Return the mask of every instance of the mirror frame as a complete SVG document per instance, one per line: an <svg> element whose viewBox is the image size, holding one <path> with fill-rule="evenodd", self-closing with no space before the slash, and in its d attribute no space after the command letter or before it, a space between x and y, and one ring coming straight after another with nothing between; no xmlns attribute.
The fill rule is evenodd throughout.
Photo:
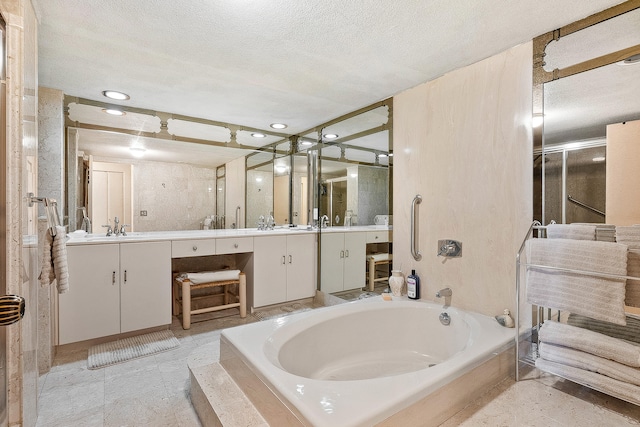
<svg viewBox="0 0 640 427"><path fill-rule="evenodd" d="M546 47L552 42L615 17L640 8L640 0L629 0L622 3L560 28L541 35L533 39L533 94L532 117L542 117L542 126L533 127L533 150L540 150L544 159L545 152L544 135L544 85L549 82L619 62L634 55L640 54L640 45L634 46L613 52L560 69L549 71L544 70L545 63ZM545 225L545 162L542 160L541 171L541 222ZM534 195L534 207L535 205L535 193Z"/></svg>

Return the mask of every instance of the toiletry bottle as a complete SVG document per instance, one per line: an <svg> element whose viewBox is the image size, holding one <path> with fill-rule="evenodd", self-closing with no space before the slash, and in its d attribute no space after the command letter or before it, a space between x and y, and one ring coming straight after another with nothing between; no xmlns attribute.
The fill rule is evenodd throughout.
<svg viewBox="0 0 640 427"><path fill-rule="evenodd" d="M420 299L420 278L416 275L415 270L412 270L411 275L408 276L406 280L407 286L407 292L408 298L413 299Z"/></svg>

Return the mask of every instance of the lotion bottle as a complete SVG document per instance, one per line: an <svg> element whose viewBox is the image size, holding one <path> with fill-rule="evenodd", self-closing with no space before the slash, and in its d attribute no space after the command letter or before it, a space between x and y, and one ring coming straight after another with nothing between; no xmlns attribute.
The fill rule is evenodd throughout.
<svg viewBox="0 0 640 427"><path fill-rule="evenodd" d="M407 277L406 281L407 285L407 292L408 298L413 299L420 299L420 278L416 275L415 270L412 270L411 274Z"/></svg>

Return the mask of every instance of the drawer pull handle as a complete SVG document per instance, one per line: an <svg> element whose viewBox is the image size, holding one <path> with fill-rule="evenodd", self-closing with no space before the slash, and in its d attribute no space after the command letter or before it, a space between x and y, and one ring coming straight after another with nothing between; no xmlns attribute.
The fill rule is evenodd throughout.
<svg viewBox="0 0 640 427"><path fill-rule="evenodd" d="M289 255L289 264L292 264L292 255Z"/></svg>
<svg viewBox="0 0 640 427"><path fill-rule="evenodd" d="M192 248L192 249L194 252L197 251L198 247L194 245Z"/></svg>
<svg viewBox="0 0 640 427"><path fill-rule="evenodd" d="M115 285L116 281L116 273L114 270L112 273L112 285Z"/></svg>
<svg viewBox="0 0 640 427"><path fill-rule="evenodd" d="M236 248L238 248L238 244L236 243L234 244L234 248L238 249Z"/></svg>
<svg viewBox="0 0 640 427"><path fill-rule="evenodd" d="M344 258L345 256L344 257L345 253L344 250L341 250L340 253L340 258Z"/></svg>
<svg viewBox="0 0 640 427"><path fill-rule="evenodd" d="M348 258L349 256L349 250L346 250L345 253L345 257Z"/></svg>
<svg viewBox="0 0 640 427"><path fill-rule="evenodd" d="M125 270L124 273L124 281L126 284L127 280L127 270Z"/></svg>
<svg viewBox="0 0 640 427"><path fill-rule="evenodd" d="M282 259L282 264L284 265L286 262L286 258L283 254Z"/></svg>

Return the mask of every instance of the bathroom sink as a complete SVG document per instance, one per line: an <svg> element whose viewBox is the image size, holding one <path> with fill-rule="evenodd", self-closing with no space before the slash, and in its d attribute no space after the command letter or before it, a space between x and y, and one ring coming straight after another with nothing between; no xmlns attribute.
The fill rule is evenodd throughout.
<svg viewBox="0 0 640 427"><path fill-rule="evenodd" d="M104 234L87 234L80 238L81 239L85 241L120 241L134 239L139 238L143 236L143 232L129 232L125 235L120 235L116 236L116 235L107 236Z"/></svg>

